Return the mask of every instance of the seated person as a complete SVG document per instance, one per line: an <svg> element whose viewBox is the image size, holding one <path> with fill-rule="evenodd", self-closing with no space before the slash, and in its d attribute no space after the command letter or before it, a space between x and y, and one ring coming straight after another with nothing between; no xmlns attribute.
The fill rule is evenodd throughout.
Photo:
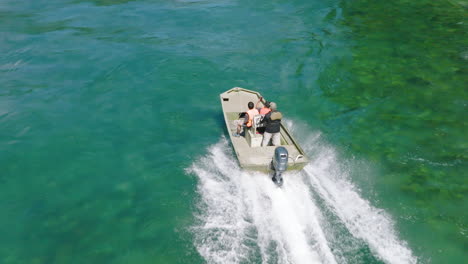
<svg viewBox="0 0 468 264"><path fill-rule="evenodd" d="M260 115L265 115L271 111L270 106L270 102L269 102L265 100L265 103L263 103L263 97L260 97L260 98L256 105L257 110L258 110Z"/></svg>
<svg viewBox="0 0 468 264"><path fill-rule="evenodd" d="M249 110L246 113L244 118L243 119L235 120L234 123L236 125L237 129L237 133L232 136L238 137L241 135L240 134L244 127L248 128L252 127L253 122L253 118L254 116L259 114L259 112L258 110L254 108L254 106L253 102L249 102L248 105Z"/></svg>
<svg viewBox="0 0 468 264"><path fill-rule="evenodd" d="M263 120L264 116L270 112L272 110L268 107L270 107L270 102L265 100L264 104L263 101L263 97L260 97L259 101L257 102L256 107L262 117L261 120ZM259 127L257 127L257 133L259 134L263 134L265 131L265 127L263 126Z"/></svg>

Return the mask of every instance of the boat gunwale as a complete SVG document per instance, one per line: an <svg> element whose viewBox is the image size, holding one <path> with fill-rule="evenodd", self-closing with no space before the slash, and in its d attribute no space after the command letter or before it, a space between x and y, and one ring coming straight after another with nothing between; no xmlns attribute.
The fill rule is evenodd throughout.
<svg viewBox="0 0 468 264"><path fill-rule="evenodd" d="M220 100L221 104L226 127L232 145L233 145L235 152L237 156L237 159L242 168L249 169L249 167L256 167L249 164L242 164L239 159L239 153L236 145L232 139L233 136L230 130L229 122L229 118L227 117L227 113L225 109L225 105L223 103L223 99L222 94L229 94L233 92L244 92L254 94L259 98L263 96L258 92L239 87L234 87L220 94ZM307 164L308 160L303 150L294 138L286 127L281 123L280 125L284 132L286 136L290 139L294 146L300 154L304 157L304 161L298 162L293 162L294 166L298 166L301 169Z"/></svg>

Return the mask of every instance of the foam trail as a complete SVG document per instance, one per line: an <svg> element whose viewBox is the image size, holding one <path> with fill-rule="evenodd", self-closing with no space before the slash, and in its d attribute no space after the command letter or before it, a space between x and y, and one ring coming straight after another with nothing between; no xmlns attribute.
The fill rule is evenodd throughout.
<svg viewBox="0 0 468 264"><path fill-rule="evenodd" d="M242 171L237 165L226 140L222 139L219 143L209 148L209 154L193 164L189 171L199 178L198 191L200 198L198 218L199 222L193 229L195 237L195 246L208 263L336 263L321 227L322 217L301 174L289 174L282 188L277 188L265 174Z"/></svg>
<svg viewBox="0 0 468 264"><path fill-rule="evenodd" d="M349 181L347 172L338 160L334 149L325 145L320 142L320 134L316 134L311 136L305 141L304 148L308 153L315 153L315 157L304 169L302 173L308 178L313 188L326 203L329 208L336 214L353 236L362 239L367 243L373 254L388 263L417 263L417 259L412 253L404 241L399 239L390 216L382 210L374 207L368 201L361 197L356 187ZM294 130L292 123L288 124Z"/></svg>

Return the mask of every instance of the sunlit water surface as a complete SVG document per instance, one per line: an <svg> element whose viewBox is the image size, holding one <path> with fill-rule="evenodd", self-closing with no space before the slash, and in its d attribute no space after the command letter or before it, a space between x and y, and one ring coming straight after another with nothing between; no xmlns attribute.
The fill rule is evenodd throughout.
<svg viewBox="0 0 468 264"><path fill-rule="evenodd" d="M465 1L338 1L245 1L241 0L173 1L78 0L26 1L3 0L0 9L0 263L386 263L461 263L468 258L467 181L467 60L466 5ZM226 136L217 95L235 85L256 90L277 103L287 119L287 124L312 160L303 171L286 174L284 188L278 190L264 174L240 171Z"/></svg>

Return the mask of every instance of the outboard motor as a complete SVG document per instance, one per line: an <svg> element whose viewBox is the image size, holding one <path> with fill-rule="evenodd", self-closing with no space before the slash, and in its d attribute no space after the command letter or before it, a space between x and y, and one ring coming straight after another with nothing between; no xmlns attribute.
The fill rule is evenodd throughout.
<svg viewBox="0 0 468 264"><path fill-rule="evenodd" d="M288 161L288 152L286 148L280 146L275 149L275 151L272 162L273 175L272 179L274 183L281 187L283 183L282 174L287 169Z"/></svg>

